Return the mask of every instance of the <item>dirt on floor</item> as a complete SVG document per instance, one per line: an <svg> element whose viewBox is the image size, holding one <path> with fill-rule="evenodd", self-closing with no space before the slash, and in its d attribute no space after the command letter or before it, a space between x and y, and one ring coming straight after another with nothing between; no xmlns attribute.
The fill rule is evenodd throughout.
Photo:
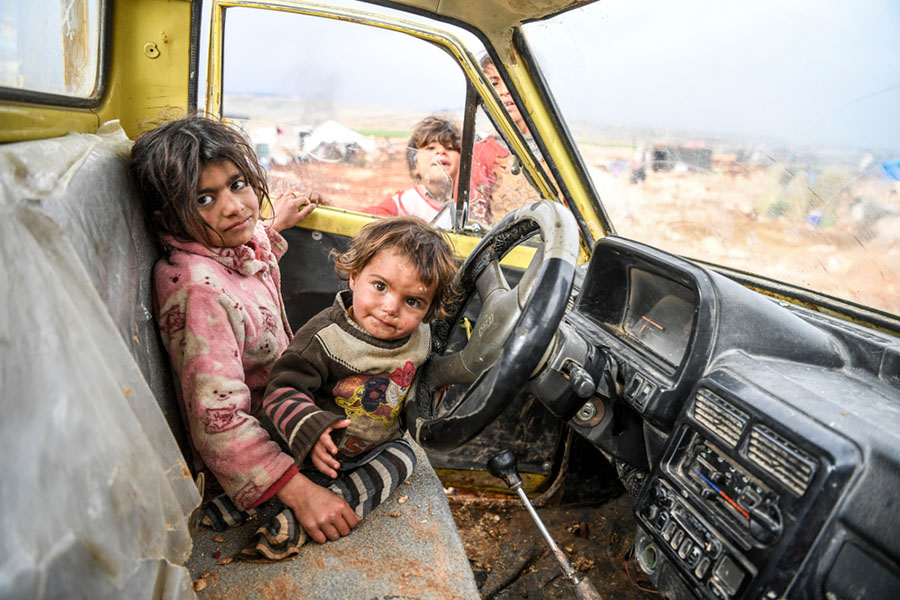
<svg viewBox="0 0 900 600"><path fill-rule="evenodd" d="M575 597L572 587L530 516L517 498L492 494L474 494L448 490L448 499L481 593L484 599L570 599ZM632 513L634 497L618 489L618 495L597 503L565 502L537 508L538 514L580 578L588 577L604 599L632 600L658 597L651 583L641 571L632 555L635 527Z"/></svg>

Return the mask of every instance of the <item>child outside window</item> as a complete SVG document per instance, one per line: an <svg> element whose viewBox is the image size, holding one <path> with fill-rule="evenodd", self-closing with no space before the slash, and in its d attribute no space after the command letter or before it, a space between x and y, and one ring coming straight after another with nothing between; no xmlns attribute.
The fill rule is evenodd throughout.
<svg viewBox="0 0 900 600"><path fill-rule="evenodd" d="M458 125L447 119L430 115L415 125L407 145L407 162L414 186L405 191L399 192L365 211L371 214L380 215L409 215L416 216L442 229L451 228L459 172L461 137Z"/></svg>
<svg viewBox="0 0 900 600"><path fill-rule="evenodd" d="M528 203L539 199L538 193L519 172L516 157L511 153L502 139L495 134L488 136L474 144L472 164L472 191L470 195L469 218L483 223L489 226L497 222L510 212ZM497 92L500 100L536 158L543 160L542 156L524 118L518 108L492 60L489 55L483 55L480 63L488 80Z"/></svg>

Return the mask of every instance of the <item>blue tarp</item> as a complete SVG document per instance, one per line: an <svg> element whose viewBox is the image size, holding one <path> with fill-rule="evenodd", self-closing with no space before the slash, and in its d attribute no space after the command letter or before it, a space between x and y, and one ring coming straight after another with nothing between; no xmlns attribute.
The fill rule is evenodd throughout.
<svg viewBox="0 0 900 600"><path fill-rule="evenodd" d="M885 161L882 163L882 167L886 175L893 180L900 181L900 157L896 157Z"/></svg>

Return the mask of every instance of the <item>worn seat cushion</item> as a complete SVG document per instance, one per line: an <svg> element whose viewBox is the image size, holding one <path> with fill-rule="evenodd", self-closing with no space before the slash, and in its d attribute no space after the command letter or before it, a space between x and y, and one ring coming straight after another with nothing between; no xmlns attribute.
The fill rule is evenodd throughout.
<svg viewBox="0 0 900 600"><path fill-rule="evenodd" d="M386 501L369 514L349 536L320 545L307 541L296 559L278 563L260 564L230 561L262 523L267 522L278 510L272 505L267 505L253 518L239 527L220 532L204 529L194 536L194 550L187 565L200 590L200 598L256 598L263 597L329 599L413 598L425 600L464 599L479 599L475 581L440 483L421 448L413 444L419 462L412 476Z"/></svg>

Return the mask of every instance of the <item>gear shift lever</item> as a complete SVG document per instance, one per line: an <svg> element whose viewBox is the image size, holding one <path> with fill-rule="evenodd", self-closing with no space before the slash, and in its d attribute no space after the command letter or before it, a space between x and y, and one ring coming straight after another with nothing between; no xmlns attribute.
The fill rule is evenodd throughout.
<svg viewBox="0 0 900 600"><path fill-rule="evenodd" d="M517 470L517 460L513 452L507 449L496 455L488 461L487 468L492 475L502 480L510 489L514 490L522 501L561 567L564 574L573 584L577 598L581 600L600 600L600 596L588 578L579 579L574 569L570 564L563 553L558 547L533 507L522 488L523 481Z"/></svg>

